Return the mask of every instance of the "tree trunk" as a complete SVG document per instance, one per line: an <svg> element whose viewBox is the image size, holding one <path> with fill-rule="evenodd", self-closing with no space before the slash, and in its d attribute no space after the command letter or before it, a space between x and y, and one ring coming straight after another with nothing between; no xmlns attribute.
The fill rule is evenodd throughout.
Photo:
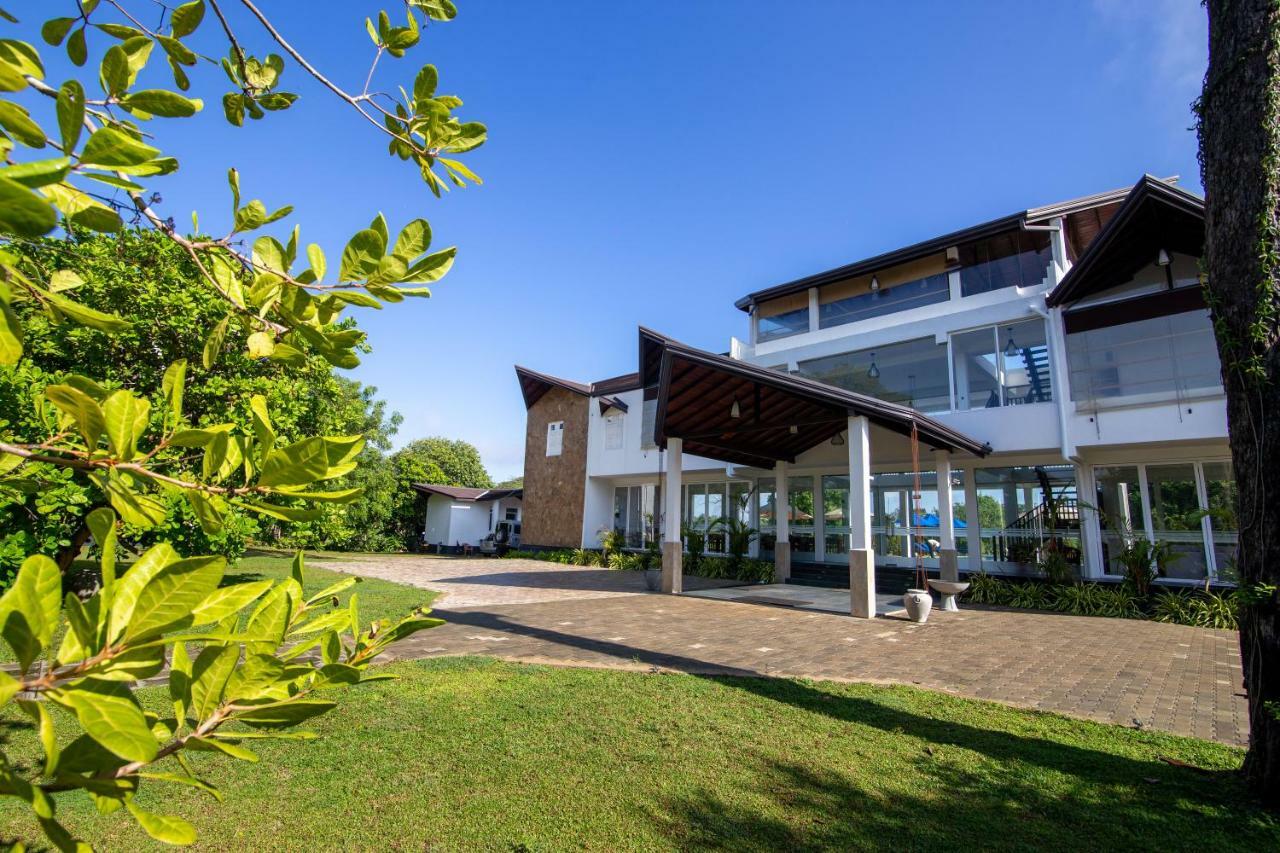
<svg viewBox="0 0 1280 853"><path fill-rule="evenodd" d="M1208 0L1209 64L1199 109L1202 176L1206 194L1206 245L1207 291L1214 321L1227 399L1230 448L1238 486L1240 539L1237 560L1243 597L1240 638L1250 718L1250 743L1243 770L1251 787L1272 808L1280 807L1280 602L1275 587L1280 584L1280 2L1276 0Z"/></svg>
<svg viewBox="0 0 1280 853"><path fill-rule="evenodd" d="M86 520L87 512L80 520L79 525L72 537L69 545L59 550L56 557L56 562L63 577L67 576L69 570L92 534Z"/></svg>

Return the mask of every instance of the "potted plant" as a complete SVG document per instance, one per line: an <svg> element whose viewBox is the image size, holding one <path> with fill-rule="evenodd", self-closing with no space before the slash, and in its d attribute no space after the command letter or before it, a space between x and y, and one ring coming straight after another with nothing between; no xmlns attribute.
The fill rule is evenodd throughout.
<svg viewBox="0 0 1280 853"><path fill-rule="evenodd" d="M656 541L651 540L646 543L646 548L643 556L644 564L646 588L650 591L659 591L661 587L661 554Z"/></svg>

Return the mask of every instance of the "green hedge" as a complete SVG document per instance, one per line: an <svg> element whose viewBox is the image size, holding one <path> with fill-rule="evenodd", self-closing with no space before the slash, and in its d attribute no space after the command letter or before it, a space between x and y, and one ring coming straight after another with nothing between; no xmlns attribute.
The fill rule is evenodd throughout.
<svg viewBox="0 0 1280 853"><path fill-rule="evenodd" d="M1078 615L1141 619L1219 629L1238 630L1238 594L1186 589L1159 589L1149 596L1140 596L1128 586L1092 583L1053 585L1032 581L1007 580L982 573L969 576L970 587L963 597L977 603L1056 611Z"/></svg>
<svg viewBox="0 0 1280 853"><path fill-rule="evenodd" d="M568 565L589 566L605 566L611 569L637 571L660 567L661 557L657 551L629 552L613 552L606 557L602 551L590 549L559 549L555 550L509 550L503 557L531 559ZM701 555L696 559L686 553L684 567L685 575L709 578L738 580L749 583L773 583L775 566L770 561Z"/></svg>

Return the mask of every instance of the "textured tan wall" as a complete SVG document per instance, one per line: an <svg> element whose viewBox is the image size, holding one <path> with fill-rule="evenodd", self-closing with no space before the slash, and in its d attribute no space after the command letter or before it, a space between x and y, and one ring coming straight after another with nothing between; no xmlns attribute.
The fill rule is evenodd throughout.
<svg viewBox="0 0 1280 853"><path fill-rule="evenodd" d="M522 532L522 542L530 546L581 547L586 469L589 402L587 397L554 387L527 411ZM546 452L547 425L556 421L564 421L562 455L547 457Z"/></svg>

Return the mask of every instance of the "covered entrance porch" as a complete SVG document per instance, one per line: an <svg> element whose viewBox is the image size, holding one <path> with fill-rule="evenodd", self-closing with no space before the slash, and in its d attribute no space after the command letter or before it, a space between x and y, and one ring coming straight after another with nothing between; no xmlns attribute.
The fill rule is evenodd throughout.
<svg viewBox="0 0 1280 853"><path fill-rule="evenodd" d="M682 592L682 523L687 520L682 485L685 452L740 467L771 480L771 495L759 490L762 555L772 551L776 580L783 584L792 576L792 560L809 562L821 554L825 561L846 560L849 574L848 613L867 619L877 613L873 523L872 460L909 460L913 469L928 468L936 472L937 518L936 561L944 579L958 579L951 476L953 458L984 457L991 448L910 408L693 348L646 329L640 329L640 369L646 399L655 401L654 437L665 453L662 589L669 593ZM791 474L834 465L847 472L814 479ZM815 527L815 489L821 489L822 522ZM911 518L913 528L924 520Z"/></svg>

